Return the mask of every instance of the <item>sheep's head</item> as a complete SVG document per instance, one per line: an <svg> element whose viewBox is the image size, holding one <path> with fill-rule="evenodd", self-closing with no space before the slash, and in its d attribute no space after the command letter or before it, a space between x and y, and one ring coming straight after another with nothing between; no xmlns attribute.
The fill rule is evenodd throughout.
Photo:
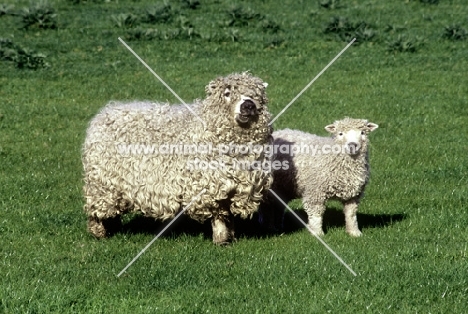
<svg viewBox="0 0 468 314"><path fill-rule="evenodd" d="M212 81L206 86L207 100L205 106L211 107L206 109L220 114L227 115L233 122L242 127L248 127L253 122L257 122L259 118L266 110L267 99L265 91L267 84L260 79L247 72L239 74L235 73L224 77L220 77Z"/></svg>
<svg viewBox="0 0 468 314"><path fill-rule="evenodd" d="M333 135L336 143L342 145L350 155L355 155L362 151L367 149L367 144L368 140L367 138L368 134L378 128L377 124L369 122L366 120L361 119L357 119L345 118L345 119L336 121L332 124L325 127L326 130Z"/></svg>

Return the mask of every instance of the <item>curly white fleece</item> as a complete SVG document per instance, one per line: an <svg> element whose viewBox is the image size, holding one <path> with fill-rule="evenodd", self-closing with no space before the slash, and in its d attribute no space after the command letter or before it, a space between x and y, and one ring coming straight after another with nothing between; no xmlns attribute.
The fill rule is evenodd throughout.
<svg viewBox="0 0 468 314"><path fill-rule="evenodd" d="M196 155L172 154L134 154L126 155L119 152L119 145L135 144L156 146L166 144L238 144L270 144L272 131L268 124L270 120L264 83L258 78L251 76L248 72L217 78L206 87L207 98L190 106L192 113L186 106L137 101L129 103L112 102L107 105L93 118L88 127L82 155L84 170L85 211L88 216L100 219L115 217L129 211L137 211L151 217L165 219L173 217L201 191L206 188L205 193L189 207L186 213L193 218L202 221L213 216L234 214L246 217L255 212L265 192L272 182L272 173L261 170L245 170L236 168L235 163L240 160L261 161L268 161L269 157L262 153L253 153L242 155L220 155L216 152ZM253 99L257 105L259 114L257 119L246 125L239 125L234 119L237 104L243 96ZM187 168L187 159L195 157L202 161L220 161L226 166L212 171L192 170ZM206 122L205 128L196 116Z"/></svg>

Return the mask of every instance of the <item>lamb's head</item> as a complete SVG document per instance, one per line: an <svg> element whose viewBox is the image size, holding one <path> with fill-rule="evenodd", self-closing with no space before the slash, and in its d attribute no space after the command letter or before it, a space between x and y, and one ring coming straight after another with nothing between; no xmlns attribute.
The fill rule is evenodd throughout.
<svg viewBox="0 0 468 314"><path fill-rule="evenodd" d="M325 129L333 135L335 142L345 148L345 151L351 155L356 155L363 151L367 151L368 140L367 135L371 132L378 128L378 125L363 119L356 119L347 118L340 120L336 121L332 124L326 126Z"/></svg>
<svg viewBox="0 0 468 314"><path fill-rule="evenodd" d="M207 98L205 104L205 110L209 110L213 113L222 114L229 118L232 122L241 127L246 128L259 120L259 117L267 111L266 105L268 101L266 95L265 90L268 84L247 72L231 74L225 77L220 77L210 82L206 87Z"/></svg>

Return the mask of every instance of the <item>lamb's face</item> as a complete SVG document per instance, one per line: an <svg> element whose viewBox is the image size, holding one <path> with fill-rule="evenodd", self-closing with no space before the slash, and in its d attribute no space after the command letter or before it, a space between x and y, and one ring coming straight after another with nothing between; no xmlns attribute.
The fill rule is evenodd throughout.
<svg viewBox="0 0 468 314"><path fill-rule="evenodd" d="M267 100L265 93L265 89L267 84L247 73L240 74L232 74L226 77L219 78L211 82L207 87L207 94L211 99L216 100L217 110L232 117L233 122L242 127L249 127L254 122L258 121L259 117L264 111Z"/></svg>
<svg viewBox="0 0 468 314"><path fill-rule="evenodd" d="M326 130L332 134L334 138L336 143L341 145L345 148L347 153L351 155L356 155L360 153L362 149L367 146L367 138L368 134L378 128L378 125L364 120L346 118L342 120L336 121L332 124L325 127Z"/></svg>

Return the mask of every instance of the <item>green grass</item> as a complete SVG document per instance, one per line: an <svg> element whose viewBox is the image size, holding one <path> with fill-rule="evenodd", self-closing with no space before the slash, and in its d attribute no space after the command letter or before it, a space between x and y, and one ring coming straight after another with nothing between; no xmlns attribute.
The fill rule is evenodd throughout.
<svg viewBox="0 0 468 314"><path fill-rule="evenodd" d="M468 176L468 111L467 6L463 0L429 1L294 1L278 2L268 0L232 3L226 0L194 1L170 1L170 16L162 22L144 19L147 9L163 4L149 1L48 1L55 15L52 29L33 23L24 28L24 8L33 7L29 1L3 1L0 5L0 38L10 39L16 48L11 51L0 45L0 206L0 313L170 313L368 313L465 312L468 283L468 216L466 212ZM229 248L214 247L210 239L209 226L190 225L188 230L182 224L154 243L120 279L115 276L154 236L161 224L138 228L138 218L128 219L124 232L99 242L87 234L83 207L80 151L88 121L110 99L147 99L177 101L116 39L121 36L185 101L204 97L204 86L218 75L248 70L267 81L271 112L276 114L346 45L341 34L324 31L331 20L337 17L347 18L353 26L364 21L375 33L371 39L352 46L275 123L276 130L288 127L325 135L324 126L345 116L370 119L381 127L371 136L372 176L358 217L364 236L356 240L346 235L340 206L330 202L326 218L326 242L359 274L355 278L315 239L288 216L289 229L284 235L264 236L248 230L249 222L240 226L239 241ZM45 57L30 70L23 59L9 58L20 51ZM118 23L110 16L136 16L136 21ZM150 28L152 36L134 37ZM302 214L298 201L291 203ZM409 43L417 49L407 49Z"/></svg>

